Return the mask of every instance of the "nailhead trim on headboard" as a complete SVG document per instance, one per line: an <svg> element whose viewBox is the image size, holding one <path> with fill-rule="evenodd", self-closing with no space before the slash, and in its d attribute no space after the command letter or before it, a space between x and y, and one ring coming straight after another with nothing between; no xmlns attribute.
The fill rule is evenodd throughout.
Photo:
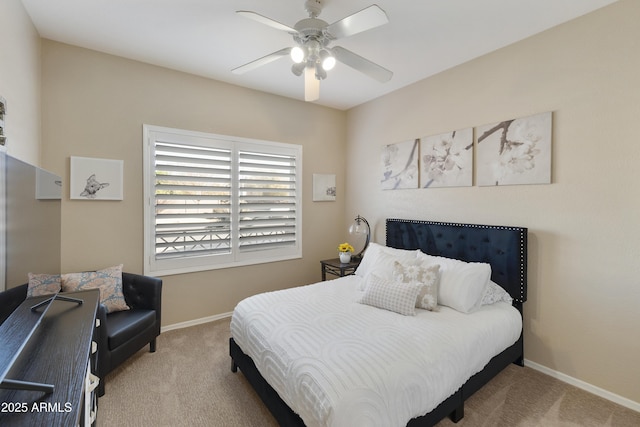
<svg viewBox="0 0 640 427"><path fill-rule="evenodd" d="M525 302L527 298L527 241L528 229L523 227L502 226L444 222L421 220L411 220L390 218L386 220L387 246L391 237L389 234L389 227L390 223L401 223L413 225L422 224L426 226L424 231L430 231L429 226L449 227L453 230L460 229L477 229L488 230L511 231L517 233L517 242L513 243L508 243L512 246L500 248L500 255L505 254L509 251L517 250L518 259L519 293L514 292L518 289L508 289L515 301L521 304ZM411 249L421 249L430 242L425 241L423 242L412 242L406 247L407 242L400 242L400 245L393 245L396 247ZM476 251L479 246L486 242L487 249L491 241L488 239L477 245L472 245L471 250ZM510 288L515 288L518 284L512 281ZM427 235L435 240L441 236ZM497 261L495 259L488 259L489 263ZM480 261L472 259L463 259L466 261ZM453 250L450 243L446 248ZM491 254L487 251L489 258L491 258ZM397 235L392 238L397 240Z"/></svg>

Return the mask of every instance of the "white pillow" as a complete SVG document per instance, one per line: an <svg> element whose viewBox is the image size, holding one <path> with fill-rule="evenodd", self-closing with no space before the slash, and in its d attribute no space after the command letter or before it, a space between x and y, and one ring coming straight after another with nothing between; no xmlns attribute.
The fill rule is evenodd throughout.
<svg viewBox="0 0 640 427"><path fill-rule="evenodd" d="M490 305L500 301L510 303L514 302L512 298L507 291L500 286L494 282L490 280L481 301L481 305Z"/></svg>
<svg viewBox="0 0 640 427"><path fill-rule="evenodd" d="M417 284L408 284L393 282L380 277L374 274L367 275L367 285L364 293L358 301L359 303L395 312L404 315L415 315L415 305L417 297L421 289L421 285Z"/></svg>
<svg viewBox="0 0 640 427"><path fill-rule="evenodd" d="M419 259L402 262L395 261L393 278L395 282L411 284L419 284L421 288L416 300L416 307L432 311L437 310L438 293L439 265L425 265Z"/></svg>
<svg viewBox="0 0 640 427"><path fill-rule="evenodd" d="M369 274L374 273L383 278L391 279L393 276L393 262L397 260L401 262L412 259L416 259L419 250L405 250L387 247L376 243L370 243L365 252L363 258L354 274L365 279Z"/></svg>
<svg viewBox="0 0 640 427"><path fill-rule="evenodd" d="M464 313L468 313L474 310L480 306L482 298L491 276L491 268L489 264L485 263L471 263L449 258L429 255L420 252L417 258L432 264L440 264L440 278L438 296L438 303L447 306Z"/></svg>

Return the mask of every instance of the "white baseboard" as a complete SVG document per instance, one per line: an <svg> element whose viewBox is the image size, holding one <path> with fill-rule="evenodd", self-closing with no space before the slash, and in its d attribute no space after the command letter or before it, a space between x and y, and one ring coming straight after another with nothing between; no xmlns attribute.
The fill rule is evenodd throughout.
<svg viewBox="0 0 640 427"><path fill-rule="evenodd" d="M620 405L640 413L640 403L631 400L603 389L583 381L544 366L529 360L525 358L525 366L529 367L564 382L579 388Z"/></svg>
<svg viewBox="0 0 640 427"><path fill-rule="evenodd" d="M215 321L231 317L232 312L227 312L229 313L224 313L212 316L192 320L169 325L161 327L161 332L166 332L172 330L185 328Z"/></svg>

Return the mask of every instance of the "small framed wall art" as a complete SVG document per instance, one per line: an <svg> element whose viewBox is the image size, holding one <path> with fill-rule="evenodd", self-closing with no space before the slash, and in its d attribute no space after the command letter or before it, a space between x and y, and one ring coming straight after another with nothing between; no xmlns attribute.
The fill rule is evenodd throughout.
<svg viewBox="0 0 640 427"><path fill-rule="evenodd" d="M123 160L118 160L78 157L72 156L70 160L70 198L82 200L123 200Z"/></svg>
<svg viewBox="0 0 640 427"><path fill-rule="evenodd" d="M313 174L313 201L336 201L336 174Z"/></svg>

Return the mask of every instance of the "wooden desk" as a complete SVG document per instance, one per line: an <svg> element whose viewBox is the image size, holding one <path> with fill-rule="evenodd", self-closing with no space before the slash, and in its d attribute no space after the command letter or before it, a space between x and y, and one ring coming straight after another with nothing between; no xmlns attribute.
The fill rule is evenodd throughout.
<svg viewBox="0 0 640 427"><path fill-rule="evenodd" d="M92 290L62 294L66 296L81 299L83 304L57 300L53 301L40 320L17 357L5 375L6 379L54 385L53 393L26 390L0 389L0 426L69 426L84 425L83 418L85 381L89 362L91 355L92 339L96 323L95 318L99 300L99 290ZM29 308L47 298L35 297L25 300L0 327L0 363L6 362L7 357L12 358L5 350L15 345L18 339L25 337L25 329L34 329L34 320L38 315ZM12 343L5 347L2 343Z"/></svg>

